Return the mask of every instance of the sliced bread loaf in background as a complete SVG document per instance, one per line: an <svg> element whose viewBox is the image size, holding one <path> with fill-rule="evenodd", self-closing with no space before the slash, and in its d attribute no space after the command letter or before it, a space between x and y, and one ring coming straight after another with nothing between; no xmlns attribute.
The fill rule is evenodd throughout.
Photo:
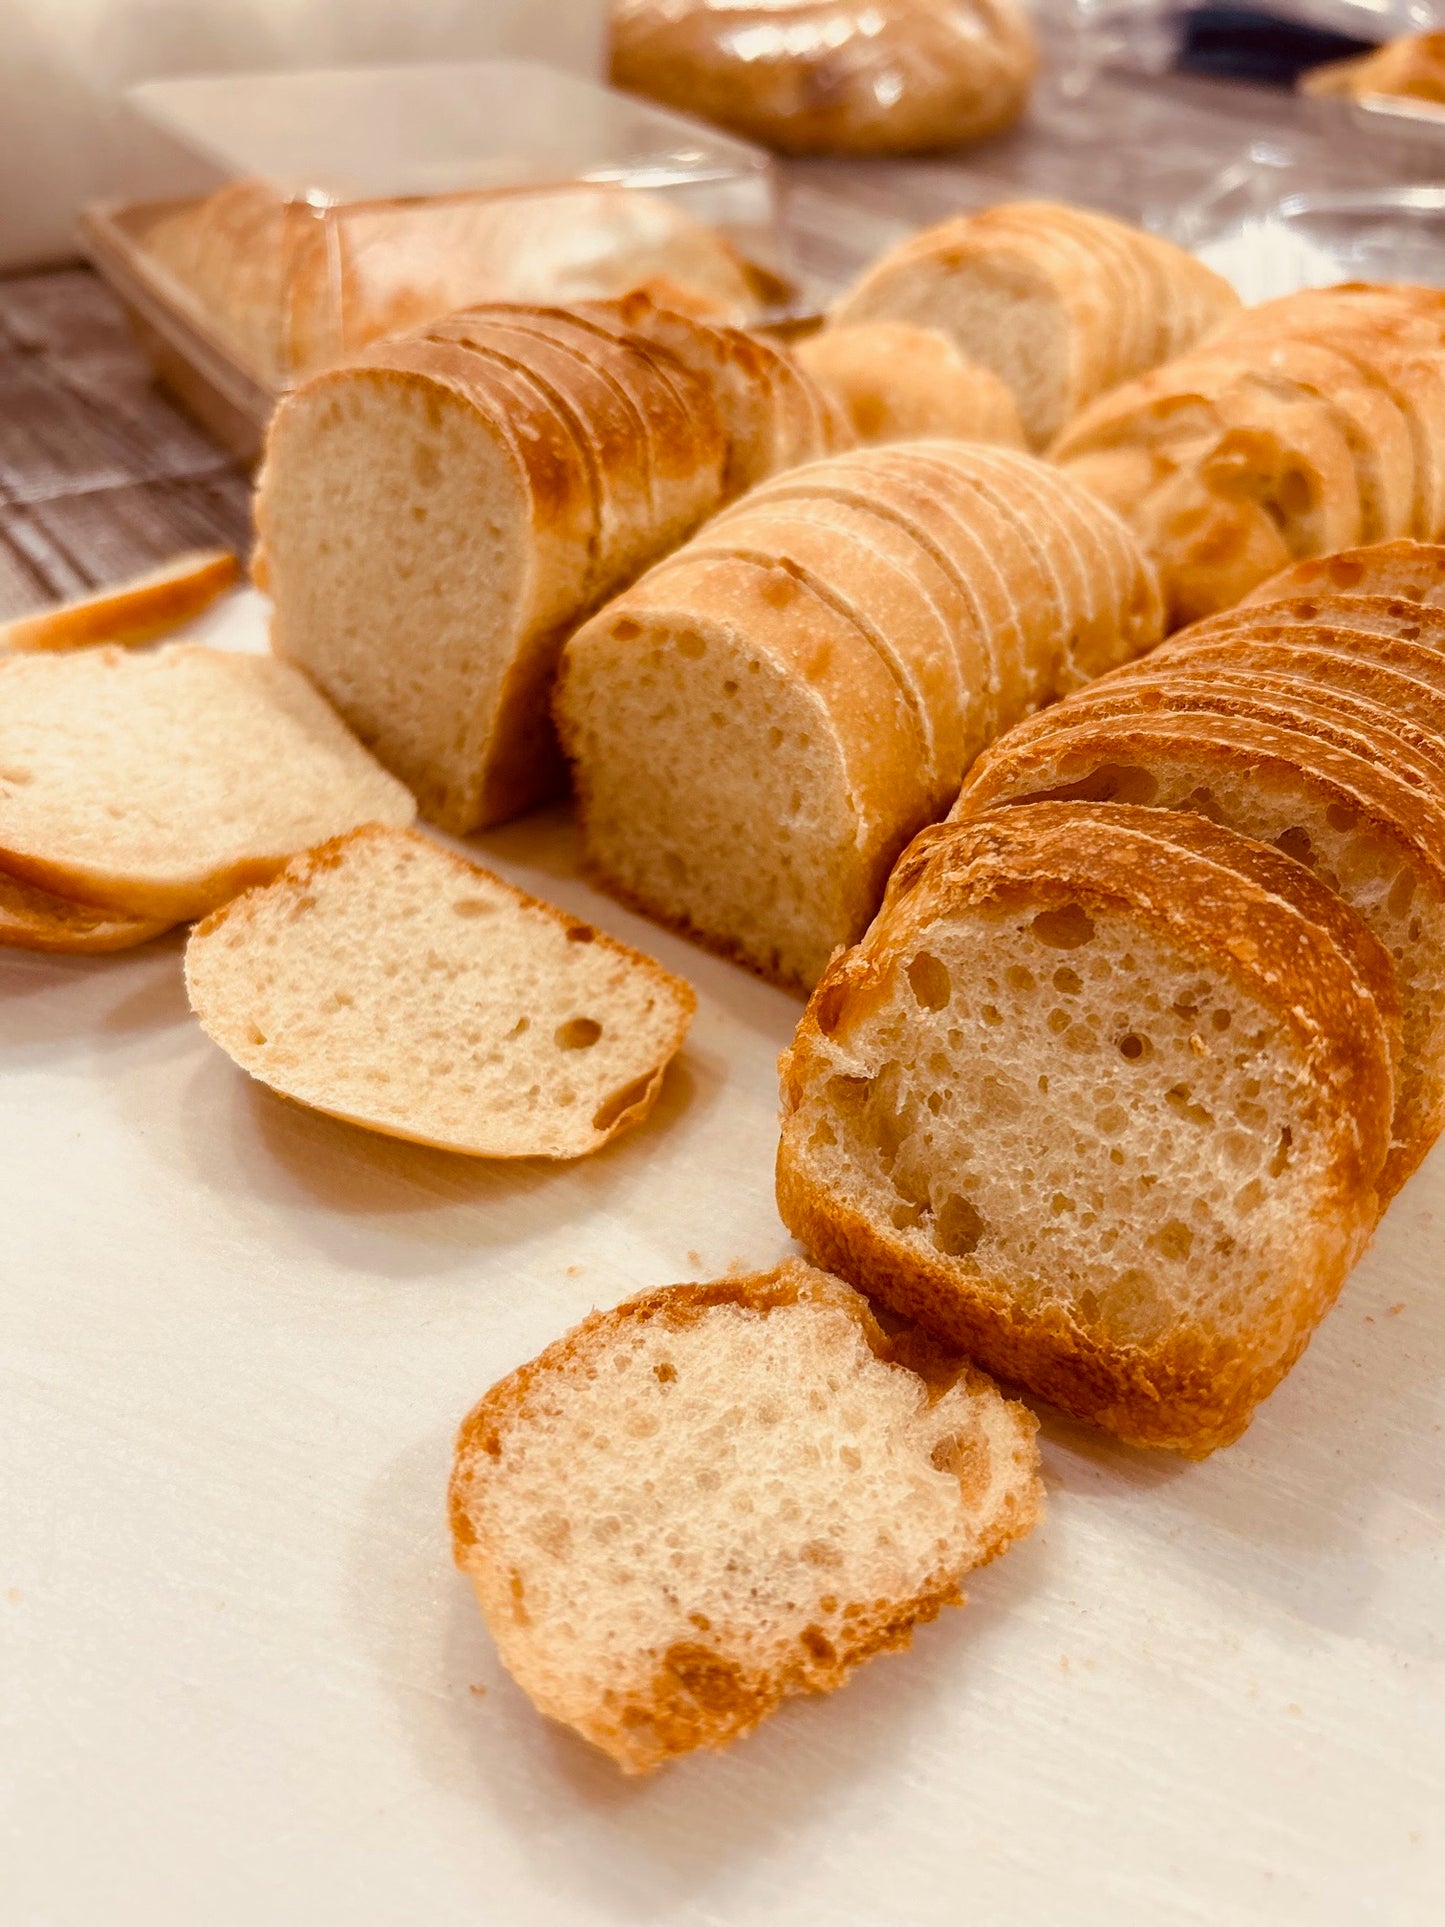
<svg viewBox="0 0 1445 1927"><path fill-rule="evenodd" d="M596 1149L649 1113L696 1007L692 988L645 957L414 833L370 825L297 858L275 881L228 904L195 929L186 952L187 993L204 1029L244 1070L287 1097L371 1130L476 1156L572 1158Z"/></svg>
<svg viewBox="0 0 1445 1927"><path fill-rule="evenodd" d="M1390 959L1324 888L1288 859L1197 818L1128 807L1055 802L995 812L924 833L898 868L884 909L861 945L829 966L783 1064L784 1120L778 1170L780 1212L812 1255L894 1310L917 1318L993 1370L1129 1441L1201 1455L1234 1438L1297 1356L1374 1229L1390 1132L1398 1023Z"/></svg>
<svg viewBox="0 0 1445 1927"><path fill-rule="evenodd" d="M1187 350L1217 319L1240 305L1227 283L1177 246L1102 214L1049 202L1015 202L948 220L912 236L875 263L833 309L834 323L903 322L943 331L967 360L990 368L1012 393L1031 447L1044 448L1095 396Z"/></svg>
<svg viewBox="0 0 1445 1927"><path fill-rule="evenodd" d="M866 1658L908 1645L913 1627L962 1599L960 1580L1032 1529L1041 1501L1034 1418L961 1362L916 1340L886 1338L858 1293L794 1260L766 1274L652 1291L592 1317L492 1389L461 1426L450 1489L454 1549L507 1667L543 1714L570 1725L634 1774L698 1747L721 1747L748 1732L787 1696L834 1690Z"/></svg>

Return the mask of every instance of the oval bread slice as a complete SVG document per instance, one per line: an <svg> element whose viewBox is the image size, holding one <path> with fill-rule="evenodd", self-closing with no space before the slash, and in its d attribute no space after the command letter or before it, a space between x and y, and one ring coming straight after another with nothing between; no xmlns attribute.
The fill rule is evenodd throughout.
<svg viewBox="0 0 1445 1927"><path fill-rule="evenodd" d="M576 1729L628 1773L642 1773L696 1747L722 1747L748 1732L788 1696L835 1690L864 1659L909 1645L913 1627L962 1599L959 1580L1031 1530L1042 1502L1034 1417L976 1372L916 1338L887 1338L856 1291L793 1260L766 1274L653 1291L592 1317L493 1388L461 1425L449 1492L454 1548L507 1667L541 1712Z"/></svg>
<svg viewBox="0 0 1445 1927"><path fill-rule="evenodd" d="M276 659L176 643L147 654L109 645L60 655L0 657L0 866L28 881L137 918L175 922L202 915L239 889L269 877L295 852L368 820L408 824L416 813L412 795L371 758L301 673Z"/></svg>
<svg viewBox="0 0 1445 1927"><path fill-rule="evenodd" d="M999 1373L1128 1441L1201 1455L1235 1438L1302 1349L1373 1230L1391 1119L1393 1034L1356 962L1368 938L1341 950L1330 931L1336 911L1307 912L1308 882L1288 896L1230 853L1235 834L1212 825L1159 824L1156 810L1057 802L1001 811L923 833L864 943L831 964L783 1061L784 1120L779 1159L779 1209L807 1250L896 1311L918 1319Z"/></svg>
<svg viewBox="0 0 1445 1927"><path fill-rule="evenodd" d="M171 927L169 920L153 920L129 917L119 912L60 896L0 871L0 945L52 954L94 954L121 951L146 942Z"/></svg>
<svg viewBox="0 0 1445 1927"><path fill-rule="evenodd" d="M384 1134L475 1156L573 1158L594 1150L648 1115L696 1007L692 988L651 960L412 832L367 826L298 857L275 881L226 905L193 932L185 958L190 1002L206 1032L251 1076L309 1107Z"/></svg>

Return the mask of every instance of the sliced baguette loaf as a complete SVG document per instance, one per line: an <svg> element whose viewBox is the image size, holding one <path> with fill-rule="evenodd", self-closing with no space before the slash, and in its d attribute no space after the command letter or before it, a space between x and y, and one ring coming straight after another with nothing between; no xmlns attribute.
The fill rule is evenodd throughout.
<svg viewBox="0 0 1445 1927"><path fill-rule="evenodd" d="M875 263L833 311L836 324L899 321L942 330L968 360L991 368L1013 393L1030 446L1045 447L1089 401L1109 388L1181 353L1239 301L1225 282L1181 249L1098 213L1045 202L1017 202L954 218L913 236Z"/></svg>
<svg viewBox="0 0 1445 1927"><path fill-rule="evenodd" d="M412 795L365 752L302 674L278 660L177 643L146 654L108 645L61 654L0 656L0 867L32 884L149 922L177 922L202 915L243 887L269 877L295 852L368 820L407 824L416 813Z"/></svg>
<svg viewBox="0 0 1445 1927"><path fill-rule="evenodd" d="M1445 1122L1445 814L1438 799L1438 772L1417 766L1413 782L1391 768L1391 737L1380 729L1344 733L1301 688L1269 710L1266 697L1209 689L1158 691L1116 689L1111 700L1073 699L1015 731L977 765L955 808L961 818L1003 803L1072 798L1197 812L1295 857L1345 900L1393 958L1400 989L1404 1040L1391 1154L1380 1182L1383 1195L1392 1196L1431 1147Z"/></svg>
<svg viewBox="0 0 1445 1927"><path fill-rule="evenodd" d="M1087 494L1022 452L938 441L865 450L793 470L748 495L583 626L568 643L554 709L574 771L585 853L600 882L631 904L791 988L809 988L836 946L856 940L879 904L888 867L911 835L949 808L968 763L1002 725L1156 642L1161 626L1157 587L1127 529Z"/></svg>
<svg viewBox="0 0 1445 1927"><path fill-rule="evenodd" d="M236 557L229 550L219 549L185 553L145 574L89 595L0 625L0 650L59 650L104 643L135 645L152 641L190 623L238 581L240 570Z"/></svg>
<svg viewBox="0 0 1445 1927"><path fill-rule="evenodd" d="M380 759L414 789L426 817L459 834L517 813L556 791L563 777L547 706L562 639L601 601L680 540L735 488L828 448L835 424L815 386L782 355L736 330L709 326L638 297L571 310L486 306L375 347L363 360L312 378L281 405L270 430L255 512L274 609L273 647L306 670Z"/></svg>
<svg viewBox="0 0 1445 1927"><path fill-rule="evenodd" d="M722 1747L750 1731L786 1697L835 1690L864 1659L909 1645L913 1627L962 1599L960 1580L1031 1530L1042 1503L1033 1417L977 1373L917 1340L889 1340L850 1287L793 1260L766 1274L652 1291L592 1317L492 1389L461 1426L450 1493L454 1549L507 1667L543 1714L571 1725L629 1773L642 1773L697 1747Z"/></svg>
<svg viewBox="0 0 1445 1927"><path fill-rule="evenodd" d="M1397 1034L1388 960L1360 927L1339 942L1340 910L1308 875L1211 823L1157 811L1070 803L1006 810L925 833L900 865L884 909L862 945L830 965L783 1063L784 1120L778 1171L780 1212L810 1253L895 1310L919 1319L992 1369L1128 1441L1201 1455L1233 1439L1298 1355L1373 1230L1390 1129Z"/></svg>
<svg viewBox="0 0 1445 1927"><path fill-rule="evenodd" d="M478 1156L572 1158L593 1151L649 1114L696 1006L692 989L656 963L412 832L369 825L296 858L272 883L232 901L193 931L186 953L187 994L204 1029L244 1070L287 1097L380 1133Z"/></svg>

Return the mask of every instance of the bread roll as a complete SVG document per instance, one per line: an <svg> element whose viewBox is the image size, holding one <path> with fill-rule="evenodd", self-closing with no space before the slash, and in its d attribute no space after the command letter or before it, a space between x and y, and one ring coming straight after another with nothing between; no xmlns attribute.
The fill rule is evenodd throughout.
<svg viewBox="0 0 1445 1927"><path fill-rule="evenodd" d="M775 0L613 0L611 54L612 84L714 122L785 153L901 154L974 142L1002 131L1020 117L1039 58L1028 16L1016 0Z"/></svg>

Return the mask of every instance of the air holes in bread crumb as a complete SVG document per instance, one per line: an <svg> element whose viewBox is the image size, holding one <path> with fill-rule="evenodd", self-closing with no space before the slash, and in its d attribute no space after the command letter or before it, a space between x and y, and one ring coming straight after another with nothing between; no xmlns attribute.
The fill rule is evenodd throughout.
<svg viewBox="0 0 1445 1927"><path fill-rule="evenodd" d="M1091 941L1096 933L1093 921L1081 907L1075 904L1070 904L1039 912L1032 920L1030 927L1039 941L1051 947L1068 950L1079 948Z"/></svg>
<svg viewBox="0 0 1445 1927"><path fill-rule="evenodd" d="M562 1050L577 1050L589 1048L596 1044L602 1036L602 1025L590 1017L578 1017L566 1021L554 1031L554 1041Z"/></svg>
<svg viewBox="0 0 1445 1927"><path fill-rule="evenodd" d="M452 904L452 909L457 916L468 919L472 919L494 913L499 906L483 898L477 897L456 898Z"/></svg>
<svg viewBox="0 0 1445 1927"><path fill-rule="evenodd" d="M630 618L622 618L613 623L612 634L616 640L625 642L637 639L643 632L641 624Z"/></svg>
<svg viewBox="0 0 1445 1927"><path fill-rule="evenodd" d="M1147 1036L1134 1032L1129 1032L1118 1040L1118 1050L1125 1059L1131 1062L1145 1062L1153 1053L1153 1044Z"/></svg>
<svg viewBox="0 0 1445 1927"><path fill-rule="evenodd" d="M941 1010L947 1006L952 997L952 982L946 966L935 956L927 952L920 952L907 964L907 975L915 996L922 1007L932 1010Z"/></svg>
<svg viewBox="0 0 1445 1927"><path fill-rule="evenodd" d="M575 943L591 943L595 941L597 933L591 926L584 923L570 924L567 930L567 941Z"/></svg>
<svg viewBox="0 0 1445 1927"><path fill-rule="evenodd" d="M679 653L688 660L697 660L702 658L706 651L705 639L694 632L684 632L677 637L676 644Z"/></svg>
<svg viewBox="0 0 1445 1927"><path fill-rule="evenodd" d="M987 1232L986 1223L972 1203L962 1196L952 1194L945 1197L936 1214L933 1234L935 1243L944 1254L953 1257L966 1257L974 1252Z"/></svg>
<svg viewBox="0 0 1445 1927"><path fill-rule="evenodd" d="M1187 1260L1191 1254L1194 1238L1192 1230L1178 1219L1170 1219L1149 1240L1150 1245L1168 1260L1179 1262Z"/></svg>

